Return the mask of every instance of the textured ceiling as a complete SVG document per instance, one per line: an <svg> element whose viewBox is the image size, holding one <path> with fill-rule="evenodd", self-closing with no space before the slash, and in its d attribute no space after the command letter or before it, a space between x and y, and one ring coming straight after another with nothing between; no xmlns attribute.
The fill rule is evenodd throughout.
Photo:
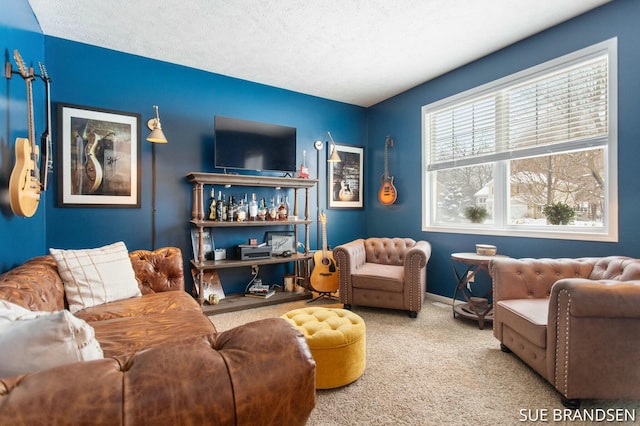
<svg viewBox="0 0 640 426"><path fill-rule="evenodd" d="M116 50L365 107L374 104L545 29L606 3L611 0L261 0L29 0L44 34Z"/></svg>

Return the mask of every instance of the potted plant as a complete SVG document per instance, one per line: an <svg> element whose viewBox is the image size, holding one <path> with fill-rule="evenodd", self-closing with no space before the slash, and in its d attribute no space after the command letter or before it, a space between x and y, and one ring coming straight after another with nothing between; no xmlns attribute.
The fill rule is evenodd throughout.
<svg viewBox="0 0 640 426"><path fill-rule="evenodd" d="M573 220L575 216L574 209L568 205L562 202L558 202L552 204L546 205L543 210L543 214L544 214L549 224L554 225L567 225Z"/></svg>
<svg viewBox="0 0 640 426"><path fill-rule="evenodd" d="M484 207L476 206L467 206L464 212L465 217L473 223L483 223L488 215L488 211Z"/></svg>

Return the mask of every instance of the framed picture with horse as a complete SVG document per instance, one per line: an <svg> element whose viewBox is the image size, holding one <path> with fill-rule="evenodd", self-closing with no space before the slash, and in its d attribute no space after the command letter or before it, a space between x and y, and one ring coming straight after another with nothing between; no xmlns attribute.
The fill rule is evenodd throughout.
<svg viewBox="0 0 640 426"><path fill-rule="evenodd" d="M140 114L101 109L68 104L58 104L58 140L59 166L58 205L64 207L122 207L139 208L141 203Z"/></svg>
<svg viewBox="0 0 640 426"><path fill-rule="evenodd" d="M364 148L354 146L340 145L336 144L335 149L341 161L339 162L329 162L327 167L328 173L327 187L328 191L328 208L344 209L353 208L363 208L364 192Z"/></svg>

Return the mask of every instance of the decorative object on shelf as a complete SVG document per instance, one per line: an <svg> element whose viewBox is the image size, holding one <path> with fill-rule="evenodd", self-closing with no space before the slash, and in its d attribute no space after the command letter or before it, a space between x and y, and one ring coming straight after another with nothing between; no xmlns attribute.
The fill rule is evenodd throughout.
<svg viewBox="0 0 640 426"><path fill-rule="evenodd" d="M39 169L40 153L35 141L35 135L33 109L33 103L32 82L35 76L31 68L27 69L17 49L13 54L21 74L26 83L27 93L28 125L28 138L17 137L15 141L15 147L16 161L11 173L9 183L9 196L10 206L14 214L25 217L32 217L37 210L39 204L41 191L40 173Z"/></svg>
<svg viewBox="0 0 640 426"><path fill-rule="evenodd" d="M363 208L364 191L364 175L363 171L364 153L364 148L360 147L341 145L334 145L334 152L339 153L339 157L343 160L340 162L329 162L328 167L327 190L328 188L328 208Z"/></svg>
<svg viewBox="0 0 640 426"><path fill-rule="evenodd" d="M464 212L464 216L473 223L483 223L488 215L488 211L484 207L472 205L465 208Z"/></svg>
<svg viewBox="0 0 640 426"><path fill-rule="evenodd" d="M203 275L203 296L205 301L212 305L220 303L218 302L226 297L217 271L213 270L199 272ZM194 283L198 283L198 270L194 268L191 270ZM194 284L194 291L196 298L199 294L199 286Z"/></svg>
<svg viewBox="0 0 640 426"><path fill-rule="evenodd" d="M155 147L157 143L166 144L168 142L162 130L159 118L158 110L158 106L154 104L155 114L155 118L149 119L147 125L152 132L147 136L146 140L152 143L152 216L151 220L152 232L152 250L155 250L156 240L156 160Z"/></svg>
<svg viewBox="0 0 640 426"><path fill-rule="evenodd" d="M140 114L124 112L58 103L59 132L58 139L62 143L59 148L61 169L58 174L60 181L58 194L58 205L62 207L122 207L139 208L141 200Z"/></svg>
<svg viewBox="0 0 640 426"><path fill-rule="evenodd" d="M266 239L267 245L272 246L272 254L277 255L282 255L286 250L295 254L297 245L295 239L295 233L292 231L266 231Z"/></svg>
<svg viewBox="0 0 640 426"><path fill-rule="evenodd" d="M497 248L495 245L481 244L476 244L476 254L481 255L495 256L497 252Z"/></svg>
<svg viewBox="0 0 640 426"><path fill-rule="evenodd" d="M393 139L388 135L385 140L384 172L381 179L382 183L381 188L379 192L379 198L380 202L384 205L389 205L395 203L397 196L397 192L395 186L393 185L394 177L389 175L388 168L388 146L394 147L394 143Z"/></svg>
<svg viewBox="0 0 640 426"><path fill-rule="evenodd" d="M301 178L308 178L309 176L309 169L307 165L306 164L306 150L303 150L303 161L300 167L299 176Z"/></svg>
<svg viewBox="0 0 640 426"><path fill-rule="evenodd" d="M203 229L202 234L203 241L202 242L202 246L203 256L202 260L214 260L214 254L215 248L213 238L210 229ZM200 253L198 249L198 233L197 229L191 229L191 237L193 254L196 261L199 261L200 257Z"/></svg>

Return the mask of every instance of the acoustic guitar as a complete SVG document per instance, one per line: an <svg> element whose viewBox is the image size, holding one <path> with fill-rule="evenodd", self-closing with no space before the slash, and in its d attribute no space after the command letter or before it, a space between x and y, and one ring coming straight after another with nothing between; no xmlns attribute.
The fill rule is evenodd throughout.
<svg viewBox="0 0 640 426"><path fill-rule="evenodd" d="M46 90L45 106L46 116L46 124L45 129L40 138L40 146L44 152L42 156L42 164L40 178L42 185L42 190L46 191L48 187L48 176L53 170L53 156L52 149L51 126L51 108L50 85L52 81L48 74L44 64L39 62L40 73L40 77L45 84Z"/></svg>
<svg viewBox="0 0 640 426"><path fill-rule="evenodd" d="M381 179L382 183L379 193L379 198L380 202L384 205L388 205L392 204L396 201L397 197L397 192L395 187L393 183L394 177L389 175L388 168L388 148L389 146L393 147L394 142L391 137L387 136L385 142L385 154L384 163L385 167L384 172Z"/></svg>
<svg viewBox="0 0 640 426"><path fill-rule="evenodd" d="M17 49L13 53L22 77L26 82L27 90L28 120L28 138L16 138L15 144L16 162L10 176L9 187L10 205L14 214L26 217L32 217L37 210L40 199L41 190L39 166L39 150L35 142L35 135L33 113L32 81L35 77L32 71L28 72L26 67Z"/></svg>
<svg viewBox="0 0 640 426"><path fill-rule="evenodd" d="M314 255L314 267L310 279L312 288L319 293L331 293L337 291L339 286L338 275L338 269L332 251L327 250L326 233L326 216L322 212L319 219L322 224L322 251L317 251Z"/></svg>

